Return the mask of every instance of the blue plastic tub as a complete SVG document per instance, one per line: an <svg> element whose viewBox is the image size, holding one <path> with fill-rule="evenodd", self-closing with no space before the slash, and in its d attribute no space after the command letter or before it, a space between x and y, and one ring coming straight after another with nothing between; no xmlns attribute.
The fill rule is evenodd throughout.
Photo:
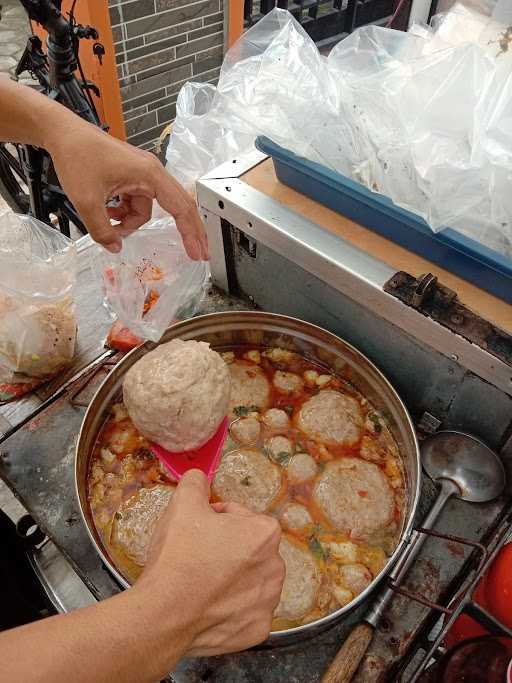
<svg viewBox="0 0 512 683"><path fill-rule="evenodd" d="M424 220L418 216L395 205L390 199L370 191L360 184L319 164L306 160L277 145L267 138L258 136L255 146L264 153L272 157L277 178L286 185L364 226L506 301L512 304L512 260L449 228L434 234Z"/></svg>

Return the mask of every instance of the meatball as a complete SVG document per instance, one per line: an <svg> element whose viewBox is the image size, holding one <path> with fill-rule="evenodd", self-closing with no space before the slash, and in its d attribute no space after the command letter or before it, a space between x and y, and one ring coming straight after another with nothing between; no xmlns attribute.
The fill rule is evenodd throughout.
<svg viewBox="0 0 512 683"><path fill-rule="evenodd" d="M300 484L313 478L316 476L318 469L317 463L315 461L308 453L297 453L291 460L288 466L287 475L288 473L288 479L291 484Z"/></svg>
<svg viewBox="0 0 512 683"><path fill-rule="evenodd" d="M331 523L340 530L356 538L364 536L384 527L393 520L394 508L394 499L392 490L386 477L379 467L374 464L355 458L346 457L328 463L315 485L313 493L314 500Z"/></svg>
<svg viewBox="0 0 512 683"><path fill-rule="evenodd" d="M212 486L213 493L223 501L233 501L244 505L255 512L260 513L267 510L281 489L281 470L258 450L246 448L225 454L222 459L215 475Z"/></svg>
<svg viewBox="0 0 512 683"><path fill-rule="evenodd" d="M363 564L356 563L354 564L350 564L342 565L339 570L340 577L344 586L351 591L355 595L360 593L372 582L372 576L370 572Z"/></svg>
<svg viewBox="0 0 512 683"><path fill-rule="evenodd" d="M282 511L280 519L282 526L291 530L301 530L306 528L312 524L313 520L307 508L300 504L291 502Z"/></svg>
<svg viewBox="0 0 512 683"><path fill-rule="evenodd" d="M352 397L333 390L326 389L322 391L305 402L298 413L297 422L298 428L310 437L327 445L336 446L344 445L349 446L355 445L360 438L363 426L363 417L358 401Z"/></svg>
<svg viewBox="0 0 512 683"><path fill-rule="evenodd" d="M275 436L265 441L265 449L271 459L280 464L288 464L289 461L293 453L293 444L288 438L281 436Z"/></svg>
<svg viewBox="0 0 512 683"><path fill-rule="evenodd" d="M283 410L275 408L271 408L264 413L263 418L263 423L268 432L276 434L284 434L289 430L290 424L290 420L286 412Z"/></svg>
<svg viewBox="0 0 512 683"><path fill-rule="evenodd" d="M120 506L114 518L112 530L112 538L123 550L127 556L140 566L144 566L146 563L151 539L158 521L165 510L175 490L173 486L163 485L158 485L151 488L145 488L141 489Z"/></svg>
<svg viewBox="0 0 512 683"><path fill-rule="evenodd" d="M279 551L286 565L286 574L280 600L275 612L275 616L289 620L297 620L302 618L314 608L320 584L320 572L312 555L308 550L292 542L289 537L283 535L279 547Z"/></svg>
<svg viewBox="0 0 512 683"><path fill-rule="evenodd" d="M257 442L260 436L260 423L255 417L246 417L235 421L230 428L230 432L233 438L239 443L245 445L253 444Z"/></svg>
<svg viewBox="0 0 512 683"><path fill-rule="evenodd" d="M143 436L170 451L179 452L198 448L206 443L215 433L227 413L230 395L230 374L227 366L219 354L212 350L207 343L174 339L145 354L126 373L123 384L124 404L133 423Z"/></svg>
<svg viewBox="0 0 512 683"><path fill-rule="evenodd" d="M235 409L240 407L247 408L253 407L259 410L264 410L269 406L270 400L270 385L263 371L259 366L243 361L236 361L228 365L231 377L231 395L229 409L232 419L238 417Z"/></svg>
<svg viewBox="0 0 512 683"><path fill-rule="evenodd" d="M281 393L288 394L296 394L302 391L304 384L302 378L296 374L288 372L276 371L273 380L274 387Z"/></svg>

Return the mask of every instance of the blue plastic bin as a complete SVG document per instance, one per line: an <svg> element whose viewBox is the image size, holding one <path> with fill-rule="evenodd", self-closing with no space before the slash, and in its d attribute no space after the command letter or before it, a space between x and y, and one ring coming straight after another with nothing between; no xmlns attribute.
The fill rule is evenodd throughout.
<svg viewBox="0 0 512 683"><path fill-rule="evenodd" d="M272 157L277 178L286 185L364 226L506 301L512 304L512 260L449 228L434 234L424 220L418 216L395 205L390 199L370 191L360 184L319 164L306 160L283 148L264 137L257 137L256 148Z"/></svg>

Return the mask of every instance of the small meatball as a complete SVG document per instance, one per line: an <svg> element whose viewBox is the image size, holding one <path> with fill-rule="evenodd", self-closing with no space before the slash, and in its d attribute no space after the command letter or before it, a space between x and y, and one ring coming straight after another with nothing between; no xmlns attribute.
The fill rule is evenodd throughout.
<svg viewBox="0 0 512 683"><path fill-rule="evenodd" d="M265 512L279 493L281 486L281 469L256 449L247 448L226 453L222 458L212 484L212 492L223 501L231 501L239 503L258 513Z"/></svg>
<svg viewBox="0 0 512 683"><path fill-rule="evenodd" d="M284 509L281 515L280 520L283 527L293 531L303 530L313 524L313 520L307 508L297 503L289 503Z"/></svg>
<svg viewBox="0 0 512 683"><path fill-rule="evenodd" d="M374 546L359 546L358 560L368 568L374 577L380 572L385 565L387 560L386 554L382 548Z"/></svg>
<svg viewBox="0 0 512 683"><path fill-rule="evenodd" d="M271 459L281 465L287 465L293 453L293 444L288 438L281 436L273 436L265 442L265 449Z"/></svg>
<svg viewBox="0 0 512 683"><path fill-rule="evenodd" d="M344 586L346 587L356 595L362 592L372 581L372 576L370 572L363 564L357 563L353 564L342 565L339 570L340 577Z"/></svg>
<svg viewBox="0 0 512 683"><path fill-rule="evenodd" d="M392 522L394 513L394 499L393 492L386 476L378 466L358 458L344 457L327 464L315 485L313 493L314 500L323 513L336 528L355 538L362 537L385 527Z"/></svg>
<svg viewBox="0 0 512 683"><path fill-rule="evenodd" d="M298 356L293 352L279 348L275 348L269 349L263 352L263 356L272 362L277 363L290 363Z"/></svg>
<svg viewBox="0 0 512 683"><path fill-rule="evenodd" d="M244 354L244 358L249 361L258 364L261 362L261 356L259 351L257 350L250 350Z"/></svg>
<svg viewBox="0 0 512 683"><path fill-rule="evenodd" d="M394 457L387 457L384 470L386 475L389 479L390 484L394 489L402 487L402 477L400 469L398 464Z"/></svg>
<svg viewBox="0 0 512 683"><path fill-rule="evenodd" d="M257 442L260 436L260 423L255 417L245 417L233 422L230 428L230 432L233 438L239 443L245 445L253 444Z"/></svg>
<svg viewBox="0 0 512 683"><path fill-rule="evenodd" d="M320 573L312 554L306 549L290 540L289 536L283 535L279 547L279 551L286 565L286 573L280 601L275 612L276 617L291 620L297 620L302 618L314 608L320 584Z"/></svg>
<svg viewBox="0 0 512 683"><path fill-rule="evenodd" d="M315 477L318 471L318 467L314 459L308 453L297 453L290 461L287 472L289 482L294 485L300 484Z"/></svg>
<svg viewBox="0 0 512 683"><path fill-rule="evenodd" d="M240 416L240 408L262 410L268 409L270 402L270 385L264 372L259 366L243 361L235 361L229 365L231 380L231 392L229 408L229 412L232 420Z"/></svg>
<svg viewBox="0 0 512 683"><path fill-rule="evenodd" d="M310 437L329 446L353 446L360 438L363 425L363 417L358 401L352 397L333 390L327 389L320 392L305 402L301 408L297 417L297 425L299 429Z"/></svg>
<svg viewBox="0 0 512 683"><path fill-rule="evenodd" d="M338 603L341 608L351 602L354 596L353 596L352 592L345 588L335 584L332 588L332 593L334 597Z"/></svg>
<svg viewBox="0 0 512 683"><path fill-rule="evenodd" d="M317 372L313 370L308 370L303 373L303 377L306 384L311 387L316 385L316 380L317 380L319 376L318 372Z"/></svg>
<svg viewBox="0 0 512 683"><path fill-rule="evenodd" d="M325 388L328 384L330 384L333 378L331 375L326 375L324 374L319 376L316 380L316 385L321 388Z"/></svg>
<svg viewBox="0 0 512 683"><path fill-rule="evenodd" d="M335 560L344 564L352 564L357 562L358 554L358 547L350 541L344 542L329 542L328 547L331 555Z"/></svg>
<svg viewBox="0 0 512 683"><path fill-rule="evenodd" d="M361 445L360 454L362 458L370 462L373 462L378 464L383 463L386 457L386 451L383 450L376 439L365 435L361 441Z"/></svg>
<svg viewBox="0 0 512 683"><path fill-rule="evenodd" d="M102 448L100 452L101 458L103 462L109 465L110 465L116 460L116 456L110 449L106 448Z"/></svg>
<svg viewBox="0 0 512 683"><path fill-rule="evenodd" d="M225 352L221 354L221 356L226 364L231 364L235 359L235 354L232 352Z"/></svg>
<svg viewBox="0 0 512 683"><path fill-rule="evenodd" d="M294 373L279 371L277 371L274 376L273 382L274 386L280 393L289 394L297 394L301 392L303 388L303 382L302 378Z"/></svg>
<svg viewBox="0 0 512 683"><path fill-rule="evenodd" d="M287 414L284 410L273 408L271 408L264 413L263 418L263 423L268 430L276 434L285 433L289 430L290 424L290 420Z"/></svg>

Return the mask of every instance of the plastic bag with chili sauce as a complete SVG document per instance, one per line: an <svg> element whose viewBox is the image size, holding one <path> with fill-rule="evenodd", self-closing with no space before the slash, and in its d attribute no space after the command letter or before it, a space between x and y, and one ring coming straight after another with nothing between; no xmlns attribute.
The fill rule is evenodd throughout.
<svg viewBox="0 0 512 683"><path fill-rule="evenodd" d="M170 217L153 219L123 241L122 251L118 254L113 254L100 247L94 252L94 266L97 276L103 284L106 305L118 320L109 334L109 344L120 350L128 350L142 340L158 341L171 323L177 320L190 317L195 313L203 295L208 273L207 265L200 261L192 261L187 255L174 222Z"/></svg>
<svg viewBox="0 0 512 683"><path fill-rule="evenodd" d="M12 400L22 396L43 382L58 374L73 360L77 328L73 296L77 271L76 250L73 242L56 230L31 217L5 212L0 215L0 402Z"/></svg>

